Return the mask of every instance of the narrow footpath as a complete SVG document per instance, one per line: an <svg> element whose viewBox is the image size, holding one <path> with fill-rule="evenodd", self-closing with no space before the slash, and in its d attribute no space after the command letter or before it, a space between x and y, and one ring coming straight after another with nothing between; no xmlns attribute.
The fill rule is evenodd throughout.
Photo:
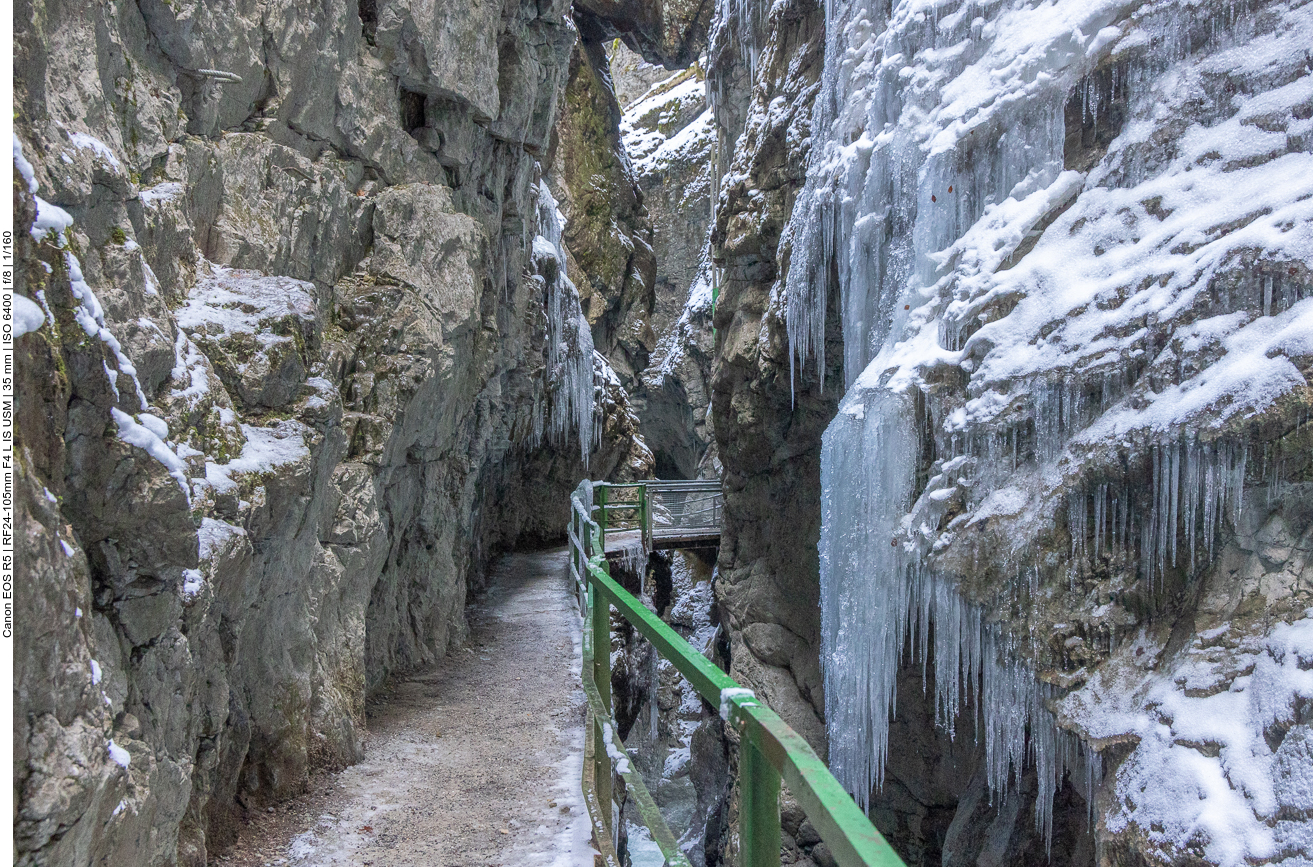
<svg viewBox="0 0 1313 867"><path fill-rule="evenodd" d="M592 866L588 819L580 793L585 699L580 684L579 620L566 568L566 549L504 556L494 567L490 589L469 608L470 639L431 669L398 680L381 702L371 705L364 761L342 772L317 778L306 796L260 817L219 863L243 867L357 865L387 867Z"/></svg>

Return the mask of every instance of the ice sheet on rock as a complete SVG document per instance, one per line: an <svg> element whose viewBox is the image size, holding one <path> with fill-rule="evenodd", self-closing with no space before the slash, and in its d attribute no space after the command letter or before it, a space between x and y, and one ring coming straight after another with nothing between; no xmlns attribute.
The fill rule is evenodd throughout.
<svg viewBox="0 0 1313 867"><path fill-rule="evenodd" d="M1258 26L1245 10L1116 0L1037 2L995 6L926 0L890 6L864 0L838 0L828 6L826 59L808 176L786 233L792 256L786 287L792 364L825 367L821 358L828 298L840 303L848 393L823 445L821 569L827 712L834 771L861 801L882 776L896 665L906 638L922 660L934 635L936 715L947 725L969 691L978 688L991 789L998 792L1015 780L1026 760L1040 764L1037 822L1048 831L1051 795L1067 767L1091 780L1090 764L1043 707L1043 691L1016 661L1011 637L995 631L926 560L953 539L938 521L960 496L970 522L990 512L1039 531L1056 505L1036 493L1067 489L1096 445L1116 443L1152 465L1152 508L1133 515L1126 494L1096 478L1067 501L1074 556L1113 545L1126 549L1149 585L1172 560L1208 550L1222 520L1234 520L1245 460L1244 444L1198 433L1255 414L1306 384L1293 359L1308 356L1310 288L1303 265L1313 257L1313 153L1298 144L1313 132L1304 107L1313 93L1306 56L1313 6L1273 3ZM1105 93L1090 85L1097 65L1124 106L1126 126L1087 175L1066 169L1067 111L1090 117L1108 109ZM940 460L924 490L916 488L918 438L933 438ZM966 405L947 405L938 384L966 375ZM1018 567L1016 581L1025 593L1037 590L1038 570ZM926 393L922 430L909 392ZM1201 94L1219 94L1206 111L1194 109ZM1264 278L1239 284L1231 277L1257 270ZM1255 84L1218 91L1241 77Z"/></svg>
<svg viewBox="0 0 1313 867"><path fill-rule="evenodd" d="M534 258L554 262L555 275L546 275L547 352L546 390L529 444L535 447L545 436L554 446L563 446L573 432L577 437L584 466L600 441L601 432L596 417L596 397L595 352L590 328L581 308L577 289L567 276L565 248L562 239L564 220L544 180L538 183L537 232L533 244Z"/></svg>

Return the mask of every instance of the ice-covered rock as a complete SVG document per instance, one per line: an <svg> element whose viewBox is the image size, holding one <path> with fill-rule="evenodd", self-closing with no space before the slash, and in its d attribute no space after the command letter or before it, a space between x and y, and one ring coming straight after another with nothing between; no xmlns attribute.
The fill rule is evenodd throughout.
<svg viewBox="0 0 1313 867"><path fill-rule="evenodd" d="M712 241L722 272L713 409L726 474L727 554L720 565L732 636L749 634L784 606L772 604L769 582L810 568L802 556L766 542L757 527L821 525L822 628L797 634L824 643L826 724L832 766L908 857L970 864L986 850L1093 862L1096 843L1112 863L1307 859L1304 817L1275 819L1267 792L1291 775L1252 739L1266 710L1243 710L1232 750L1135 748L1134 724L1096 739L1059 709L1064 695L1124 696L1126 716L1164 714L1140 686L1178 677L1187 698L1233 682L1164 639L1156 655L1135 642L1143 627L1202 635L1227 623L1254 648L1304 618L1308 601L1289 551L1310 525L1299 497L1307 480L1309 188L1307 6L1293 2L1227 8L1144 3L973 4L830 3L820 63L818 10L805 4L723 4L711 39L710 86L725 165ZM1300 676L1286 669L1273 718L1300 719ZM837 414L825 437L819 513L810 508L817 426ZM773 190L804 159L810 168L796 198ZM1165 774L1188 780L1192 799L1150 791ZM1138 674L1098 680L1139 648ZM744 676L765 659L745 640ZM915 719L937 722L942 737L916 731Z"/></svg>

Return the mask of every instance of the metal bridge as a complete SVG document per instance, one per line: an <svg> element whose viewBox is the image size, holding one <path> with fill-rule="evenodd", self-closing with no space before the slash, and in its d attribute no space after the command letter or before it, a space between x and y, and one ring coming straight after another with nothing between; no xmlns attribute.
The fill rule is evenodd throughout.
<svg viewBox="0 0 1313 867"><path fill-rule="evenodd" d="M602 867L622 867L616 781L622 779L621 798L631 800L663 856L666 867L690 867L617 733L611 701L610 634L613 609L641 633L726 720L729 740L737 743L739 867L775 867L781 863L779 797L782 779L841 867L906 867L806 741L749 690L742 688L609 576L606 534L629 533L648 550L719 540L721 501L718 482L653 482L619 485L584 481L571 496L570 565L583 615L583 686L589 701L582 786Z"/></svg>
<svg viewBox="0 0 1313 867"><path fill-rule="evenodd" d="M723 498L719 480L654 480L634 483L594 483L593 488L603 519L600 523L607 551L632 545L640 540L643 551L715 545L719 543L723 514Z"/></svg>

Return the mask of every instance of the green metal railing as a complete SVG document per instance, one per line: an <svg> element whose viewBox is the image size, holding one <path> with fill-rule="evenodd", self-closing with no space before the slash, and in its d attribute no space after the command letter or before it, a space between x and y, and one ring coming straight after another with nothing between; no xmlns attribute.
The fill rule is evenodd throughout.
<svg viewBox="0 0 1313 867"><path fill-rule="evenodd" d="M774 867L780 863L780 821L778 801L781 777L841 867L906 867L830 772L808 743L748 690L743 689L610 577L604 550L605 523L621 501L635 514L646 507L646 496L633 497L632 490L643 485L611 485L584 481L572 496L571 522L567 530L570 541L570 572L575 581L583 617L583 681L588 700L583 788L598 847L609 867L619 867L613 781L618 772L668 867L687 867L687 862L617 735L611 705L610 627L612 607L666 657L704 699L719 708L739 737L739 842L742 867Z"/></svg>

